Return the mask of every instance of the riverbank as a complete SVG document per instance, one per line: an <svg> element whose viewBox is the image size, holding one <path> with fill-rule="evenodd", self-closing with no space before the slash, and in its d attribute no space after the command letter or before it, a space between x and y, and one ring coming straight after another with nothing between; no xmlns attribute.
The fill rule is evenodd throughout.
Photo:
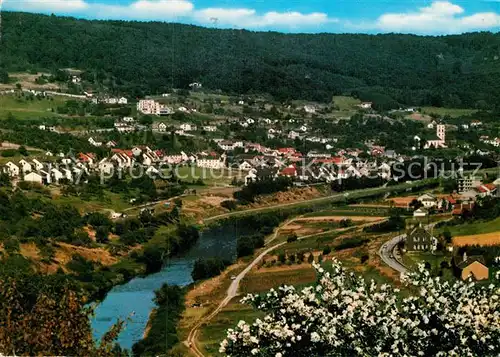
<svg viewBox="0 0 500 357"><path fill-rule="evenodd" d="M266 207L248 210L248 212L232 212L207 219L203 222L205 227L202 231L202 239L184 256L171 260L171 264L166 266L158 273L149 275L142 279L134 279L125 285L113 289L101 307L106 311L98 316L103 326L109 325L115 317L127 317L126 312L136 311L135 321L119 339L119 343L126 348L130 348L133 343L142 339L151 311L154 307L152 303L153 291L159 289L164 282L181 286L186 286L192 283L191 274L194 261L200 257L206 258L215 257L229 258L233 261L236 254L237 237L254 232L249 230L261 229L264 225L272 228L265 233L270 235L274 228L293 216L324 209L332 205L353 203L366 197L377 197L389 192L398 192L408 190L419 190L425 188L430 182L419 182L386 187L353 191L306 201L283 204L272 207ZM199 306L194 301L189 308L189 321L181 323L179 335L184 340L187 328L215 307L210 303L206 304L207 300ZM249 258L243 258L239 263L228 268L223 275L229 283L228 274L236 274L238 264L248 262ZM219 286L209 288L209 294L217 295L225 290ZM265 225L255 221L256 217L268 221ZM139 306L129 303L136 299L141 302ZM220 286L226 286L224 281Z"/></svg>

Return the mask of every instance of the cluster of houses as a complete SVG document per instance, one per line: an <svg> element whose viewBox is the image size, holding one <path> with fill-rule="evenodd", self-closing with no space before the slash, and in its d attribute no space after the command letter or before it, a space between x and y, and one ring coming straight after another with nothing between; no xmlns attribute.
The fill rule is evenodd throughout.
<svg viewBox="0 0 500 357"><path fill-rule="evenodd" d="M452 265L452 269L457 277L465 281L472 279L476 281L486 280L489 279L489 269L483 256L469 256L465 253L462 255L457 254L456 250L452 245L448 245L447 250L453 254ZM436 250L438 239L433 236L432 232L419 225L409 231L405 238L404 245L404 252L433 252Z"/></svg>
<svg viewBox="0 0 500 357"><path fill-rule="evenodd" d="M460 177L458 180L458 193L440 197L427 192L416 199L422 206L414 211L414 217L425 217L429 215L429 211L451 211L453 216L462 216L466 211L470 211L478 198L493 196L500 197L500 191L498 188L500 185L500 179L492 183L484 184L478 179L474 177Z"/></svg>
<svg viewBox="0 0 500 357"><path fill-rule="evenodd" d="M137 102L137 109L141 114L160 116L165 116L174 114L176 110L183 113L187 113L196 112L196 109L189 109L183 106L179 107L175 110L175 109L166 105L162 104L157 101L153 99L142 99Z"/></svg>
<svg viewBox="0 0 500 357"><path fill-rule="evenodd" d="M10 161L2 168L2 171L10 176L11 178L31 183L46 184L57 183L64 180L70 182L74 181L85 173L88 173L88 167L85 161L84 156L93 159L95 158L92 154L81 154L80 158L77 160L67 158L63 155L60 161L57 165L50 162L42 162L36 159L33 159L29 161L25 159L20 160L17 164Z"/></svg>
<svg viewBox="0 0 500 357"><path fill-rule="evenodd" d="M485 135L480 137L480 141L486 144L488 144L496 147L500 147L500 137L490 138L489 136Z"/></svg>
<svg viewBox="0 0 500 357"><path fill-rule="evenodd" d="M117 169L126 169L140 164L148 174L156 174L160 173L162 165L188 165L208 169L228 169L237 170L243 173L242 180L247 183L263 178L272 179L283 175L297 181L314 182L323 181L330 182L335 180L353 177L360 178L364 176L379 177L389 180L391 176L391 162L380 160L361 160L354 157L349 157L345 151L341 151L337 157L329 153L313 151L303 155L293 148L270 149L260 144L240 141L216 140L220 150L189 153L168 154L160 150L154 150L146 146L136 146L130 149L122 149L116 148L116 142L111 141L104 143L89 137L89 142L95 146L107 146L110 150L110 156L99 161L92 153L80 153L74 158L69 158L63 154L58 155L56 164L40 162L36 159L29 161L23 159L17 163L9 162L5 165L4 169L11 177L44 184L55 183L63 179L73 181L75 175L93 172L111 174ZM51 153L47 152L45 156L55 156ZM233 152L239 148L240 152Z"/></svg>

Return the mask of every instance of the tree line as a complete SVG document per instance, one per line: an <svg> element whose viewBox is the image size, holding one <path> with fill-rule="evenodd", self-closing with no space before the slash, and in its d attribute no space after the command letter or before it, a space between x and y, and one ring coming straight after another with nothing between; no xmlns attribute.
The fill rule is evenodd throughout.
<svg viewBox="0 0 500 357"><path fill-rule="evenodd" d="M0 56L0 81L9 81L7 71L34 71L49 70L54 73L60 68L77 68L83 70L82 81L113 92L125 92L134 97L143 96L147 93L163 93L171 86L187 89L189 84L196 81L211 89L221 89L230 93L270 93L279 101L293 98L328 101L336 94L349 93L363 100L374 102L378 109L389 109L402 103L407 105L460 107L488 109L499 105L500 89L497 85L500 75L496 58L500 41L500 35L486 32L436 37L393 34L375 35L347 34L281 34L228 29L220 30L173 23L77 20L73 18L6 12L3 16L3 40Z"/></svg>

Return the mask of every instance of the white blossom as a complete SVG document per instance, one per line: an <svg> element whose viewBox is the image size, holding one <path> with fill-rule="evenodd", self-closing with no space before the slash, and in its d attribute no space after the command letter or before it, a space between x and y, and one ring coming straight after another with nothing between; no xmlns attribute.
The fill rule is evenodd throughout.
<svg viewBox="0 0 500 357"><path fill-rule="evenodd" d="M221 343L220 351L227 356L303 356L496 356L500 355L500 288L496 285L487 287L459 281L451 283L430 276L423 266L419 266L418 272L405 275L401 279L415 294L408 296L386 284L378 287L374 281L369 282L346 271L338 261L334 260L330 274L317 264L313 264L318 274L318 286L305 288L300 291L287 285L263 295L250 295L241 300L267 313L263 319L257 319L251 326L241 320L235 329L228 330L226 339Z"/></svg>

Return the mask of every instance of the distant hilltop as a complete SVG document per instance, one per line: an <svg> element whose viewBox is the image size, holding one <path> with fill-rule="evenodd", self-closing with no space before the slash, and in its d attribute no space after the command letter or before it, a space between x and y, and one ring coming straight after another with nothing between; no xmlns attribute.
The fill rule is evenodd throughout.
<svg viewBox="0 0 500 357"><path fill-rule="evenodd" d="M392 109L400 105L442 106L492 109L498 102L500 93L500 35L485 32L440 37L389 34L381 35L333 34L284 34L272 32L253 32L241 30L219 30L179 24L154 22L100 21L78 20L73 18L10 12L4 12L3 17L3 41L0 51L0 67L8 71L51 71L62 68L78 68L87 73L86 77L100 84L113 87L137 96L147 93L163 93L171 87L188 89L191 83L203 83L203 88L220 89L228 93L270 93L276 100L301 99L329 101L333 95L351 94L366 102L383 103L380 109Z"/></svg>

